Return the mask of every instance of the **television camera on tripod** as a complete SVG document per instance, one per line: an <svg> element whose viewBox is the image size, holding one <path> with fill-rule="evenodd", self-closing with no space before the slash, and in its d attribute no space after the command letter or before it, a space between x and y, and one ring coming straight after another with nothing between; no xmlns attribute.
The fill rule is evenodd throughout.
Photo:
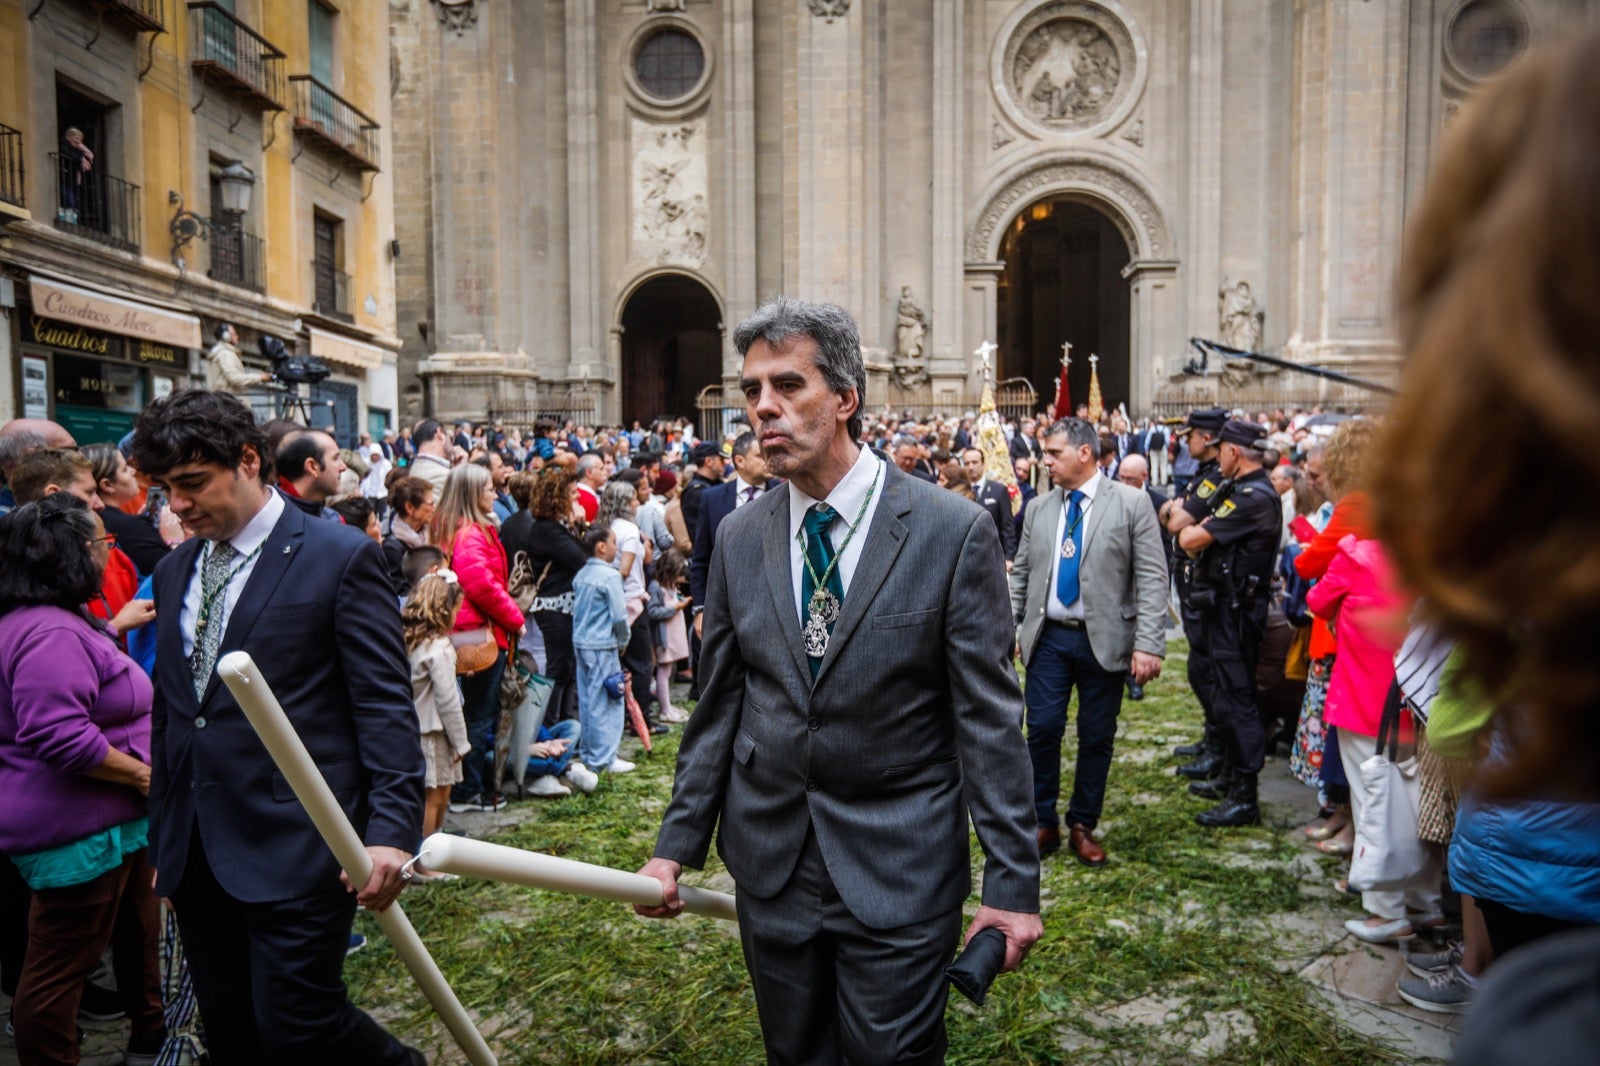
<svg viewBox="0 0 1600 1066"><path fill-rule="evenodd" d="M314 356L291 355L284 342L275 337L263 336L260 341L260 351L271 361L271 372L273 383L284 391L282 415L307 426L311 425L310 404L300 390L302 385L315 385L328 378L332 371L323 361Z"/></svg>

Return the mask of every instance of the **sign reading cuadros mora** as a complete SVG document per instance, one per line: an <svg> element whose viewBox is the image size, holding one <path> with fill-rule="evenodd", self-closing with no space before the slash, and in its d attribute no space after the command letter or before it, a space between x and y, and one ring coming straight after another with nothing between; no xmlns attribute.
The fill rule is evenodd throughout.
<svg viewBox="0 0 1600 1066"><path fill-rule="evenodd" d="M201 327L198 317L36 276L30 279L30 293L35 313L55 321L119 334L155 344L184 349L201 347Z"/></svg>

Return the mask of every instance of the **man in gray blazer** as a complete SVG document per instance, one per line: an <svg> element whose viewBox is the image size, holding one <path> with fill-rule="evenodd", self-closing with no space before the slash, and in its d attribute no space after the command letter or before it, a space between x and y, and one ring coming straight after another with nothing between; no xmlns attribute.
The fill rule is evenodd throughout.
<svg viewBox="0 0 1600 1066"><path fill-rule="evenodd" d="M1105 852L1093 836L1103 805L1124 681L1130 674L1139 686L1159 675L1164 654L1168 571L1154 511L1144 493L1103 476L1097 462L1100 440L1091 422L1067 417L1048 429L1043 449L1054 487L1028 507L1009 581L1011 603L1027 677L1026 696L1029 753L1032 760L1038 847L1041 857L1061 847L1057 808L1060 786L1060 748L1065 729L1067 703L1075 687L1078 694L1078 747L1073 791L1066 818L1072 852L1087 866L1105 865Z"/></svg>
<svg viewBox="0 0 1600 1066"><path fill-rule="evenodd" d="M790 482L730 514L720 528L707 579L701 699L683 732L673 796L645 873L662 881L666 903L638 913L667 918L681 911L676 880L683 867L702 867L715 829L718 851L736 882L741 935L770 1063L939 1063L946 1048L943 971L960 939L963 902L971 892L968 815L987 856L980 907L966 934L995 927L1007 938L1005 969L1015 968L1040 933L1037 853L1030 831L1020 692L1008 656L1010 638L1002 556L994 521L972 503L908 476L858 445L865 377L856 325L839 307L779 297L739 325L734 342L744 359L741 389L771 471Z"/></svg>

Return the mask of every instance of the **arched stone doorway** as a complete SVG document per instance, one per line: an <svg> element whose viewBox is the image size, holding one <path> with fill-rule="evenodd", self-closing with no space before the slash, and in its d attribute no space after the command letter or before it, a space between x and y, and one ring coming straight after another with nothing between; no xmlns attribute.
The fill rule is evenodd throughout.
<svg viewBox="0 0 1600 1066"><path fill-rule="evenodd" d="M1026 377L1034 386L1044 404L1053 403L1064 341L1073 344L1068 386L1075 406L1087 402L1091 372L1090 355L1096 355L1103 402L1107 410L1130 400L1130 286L1123 273L1132 255L1119 229L1107 215L1090 205L1062 198L1040 200L1024 209L1006 230L999 254L1005 265L997 287L998 377Z"/></svg>
<svg viewBox="0 0 1600 1066"><path fill-rule="evenodd" d="M716 299L704 285L688 275L669 273L647 279L629 296L621 314L621 414L624 425L666 417L696 417L696 399L702 387L722 381L722 320Z"/></svg>

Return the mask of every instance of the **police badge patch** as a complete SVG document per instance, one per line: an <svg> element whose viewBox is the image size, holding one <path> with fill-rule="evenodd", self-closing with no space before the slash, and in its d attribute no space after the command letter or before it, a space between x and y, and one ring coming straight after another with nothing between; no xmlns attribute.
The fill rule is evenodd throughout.
<svg viewBox="0 0 1600 1066"><path fill-rule="evenodd" d="M1210 498L1217 491L1217 486L1208 479L1201 482L1196 491L1196 496L1202 500Z"/></svg>
<svg viewBox="0 0 1600 1066"><path fill-rule="evenodd" d="M1236 504L1234 500L1230 499L1225 501L1220 505L1215 513L1218 518L1225 518L1236 510Z"/></svg>

